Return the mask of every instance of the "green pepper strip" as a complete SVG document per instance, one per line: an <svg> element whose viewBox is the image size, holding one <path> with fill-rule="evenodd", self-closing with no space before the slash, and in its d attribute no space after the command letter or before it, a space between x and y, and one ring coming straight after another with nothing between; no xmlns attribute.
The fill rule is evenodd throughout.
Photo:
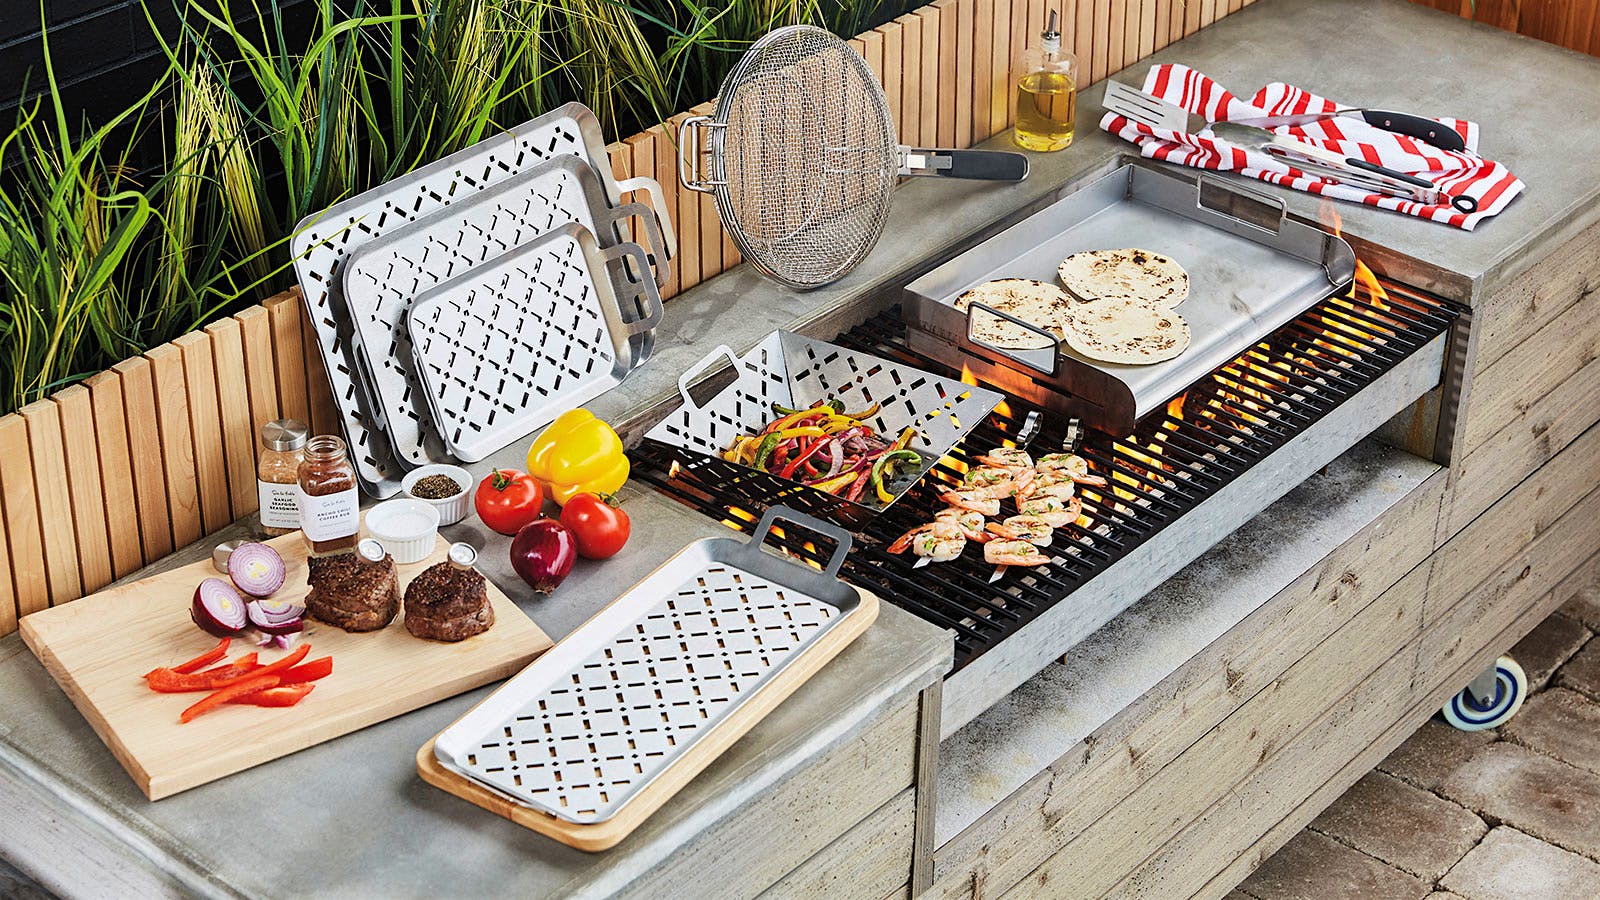
<svg viewBox="0 0 1600 900"><path fill-rule="evenodd" d="M895 462L902 460L912 463L920 463L920 455L916 451L906 450L896 450L883 454L874 464L872 470L872 483L874 488L883 483L885 476L890 473Z"/></svg>
<svg viewBox="0 0 1600 900"><path fill-rule="evenodd" d="M761 441L751 465L761 471L766 471L766 463L780 440L779 434L767 434Z"/></svg>

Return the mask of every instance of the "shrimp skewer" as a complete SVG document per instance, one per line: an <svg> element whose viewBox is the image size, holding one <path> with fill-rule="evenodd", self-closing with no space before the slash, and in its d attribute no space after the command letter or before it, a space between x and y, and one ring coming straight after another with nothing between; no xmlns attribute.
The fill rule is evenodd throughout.
<svg viewBox="0 0 1600 900"><path fill-rule="evenodd" d="M952 560L958 557L964 549L967 542L959 526L947 521L935 521L912 529L895 541L887 548L888 552L898 554L909 548L920 558L918 565Z"/></svg>
<svg viewBox="0 0 1600 900"><path fill-rule="evenodd" d="M998 515L1000 508L1000 498L986 496L980 491L945 491L939 495L941 500L955 507L988 516Z"/></svg>
<svg viewBox="0 0 1600 900"><path fill-rule="evenodd" d="M1055 453L1041 457L1035 464L1035 470L1043 474L1047 473L1065 475L1075 482L1095 486L1107 486L1106 478L1090 473L1088 461L1077 454L1063 453Z"/></svg>
<svg viewBox="0 0 1600 900"><path fill-rule="evenodd" d="M1018 448L1007 448L1002 447L992 449L986 454L975 457L977 461L987 466L1014 470L1031 468L1035 465L1032 457L1025 450Z"/></svg>
<svg viewBox="0 0 1600 900"><path fill-rule="evenodd" d="M1023 516L1040 518L1055 528L1061 528L1076 521L1082 510L1081 501L1075 497L1061 498L1046 494L1042 494L1025 499L1019 499L1018 506L1019 513Z"/></svg>
<svg viewBox="0 0 1600 900"><path fill-rule="evenodd" d="M990 579L991 584L1000 578L1008 566L1035 566L1047 564L1051 559L1030 542L1023 540L995 540L984 545L984 557L986 562L997 565L996 571Z"/></svg>
<svg viewBox="0 0 1600 900"><path fill-rule="evenodd" d="M1054 528L1047 520L1039 516L1017 515L1008 518L1001 523L990 523L986 529L996 535L1009 540L1024 540L1038 547L1048 547L1052 543Z"/></svg>
<svg viewBox="0 0 1600 900"><path fill-rule="evenodd" d="M963 477L961 489L965 491L976 492L993 499L1002 499L1014 495L1017 490L1017 471L986 466L969 470Z"/></svg>

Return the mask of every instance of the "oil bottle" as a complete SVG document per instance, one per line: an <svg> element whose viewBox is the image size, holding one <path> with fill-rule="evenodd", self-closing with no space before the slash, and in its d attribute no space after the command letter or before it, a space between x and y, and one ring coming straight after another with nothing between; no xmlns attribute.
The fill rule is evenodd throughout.
<svg viewBox="0 0 1600 900"><path fill-rule="evenodd" d="M1040 47L1025 49L1016 70L1022 73L1016 86L1016 121L1014 136L1016 143L1025 149L1037 151L1053 151L1065 148L1071 144L1074 134L1077 70L1075 54L1062 50L1057 13L1052 11Z"/></svg>

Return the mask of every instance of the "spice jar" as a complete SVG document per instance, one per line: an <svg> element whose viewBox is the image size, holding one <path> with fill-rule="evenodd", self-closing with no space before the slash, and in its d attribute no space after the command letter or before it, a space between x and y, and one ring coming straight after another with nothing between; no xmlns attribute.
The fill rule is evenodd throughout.
<svg viewBox="0 0 1600 900"><path fill-rule="evenodd" d="M307 425L297 420L281 419L264 423L260 435L260 455L258 461L258 503L261 531L273 536L291 533L300 527L298 499L298 473L308 435Z"/></svg>
<svg viewBox="0 0 1600 900"><path fill-rule="evenodd" d="M360 527L359 497L354 470L347 455L345 443L338 436L322 435L311 439L304 448L304 457L298 468L298 484L299 522L312 554L320 555L350 550L356 546Z"/></svg>

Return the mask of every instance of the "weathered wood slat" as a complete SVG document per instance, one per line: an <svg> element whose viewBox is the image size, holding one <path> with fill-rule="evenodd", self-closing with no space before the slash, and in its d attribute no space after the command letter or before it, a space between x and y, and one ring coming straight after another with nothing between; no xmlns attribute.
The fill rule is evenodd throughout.
<svg viewBox="0 0 1600 900"><path fill-rule="evenodd" d="M1013 119L1014 99L1014 83L1012 70L1013 60L1011 50L1013 38L1012 15L1012 0L993 0L989 90L990 96L987 132L990 136L1000 133L1010 126Z"/></svg>
<svg viewBox="0 0 1600 900"><path fill-rule="evenodd" d="M977 111L974 93L977 85L974 50L977 35L975 17L977 0L954 0L955 22L953 40L955 49L954 146L964 148L974 144L974 130L973 125Z"/></svg>
<svg viewBox="0 0 1600 900"><path fill-rule="evenodd" d="M305 355L304 369L309 419L313 434L340 434L338 409L334 402L331 385L312 324L303 303L292 304L300 307L299 320L302 347Z"/></svg>
<svg viewBox="0 0 1600 900"><path fill-rule="evenodd" d="M74 551L81 580L80 589L83 594L92 593L114 580L98 444L95 427L93 401L88 388L80 384L66 388L52 397L59 414L75 537Z"/></svg>
<svg viewBox="0 0 1600 900"><path fill-rule="evenodd" d="M144 565L141 531L142 523L135 493L135 483L125 416L121 377L116 372L107 370L84 381L91 398L103 498L104 519L109 533L109 549L113 576L120 579Z"/></svg>
<svg viewBox="0 0 1600 900"><path fill-rule="evenodd" d="M309 400L307 390L306 353L300 324L302 304L296 296L282 295L265 303L270 322L277 383L278 407L284 417L311 424Z"/></svg>
<svg viewBox="0 0 1600 900"><path fill-rule="evenodd" d="M240 312L233 317L239 325L244 357L251 421L252 447L264 423L281 417L276 388L276 363L273 349L270 317L265 307L255 307Z"/></svg>
<svg viewBox="0 0 1600 900"><path fill-rule="evenodd" d="M722 259L722 233L719 215L713 194L689 192L697 202L697 216L699 240L699 282L707 280L724 270ZM693 108L690 113L697 115L710 115L714 110L714 104L707 102Z"/></svg>
<svg viewBox="0 0 1600 900"><path fill-rule="evenodd" d="M687 189L677 191L676 227L679 237L680 259L678 286L680 292L700 283L702 259L699 249L700 219L699 211L701 194ZM684 114L669 120L668 128L675 141L681 121L688 116Z"/></svg>
<svg viewBox="0 0 1600 900"><path fill-rule="evenodd" d="M28 434L28 425L19 414L0 416L0 492L4 498L4 512L17 617L24 616L50 606L50 595Z"/></svg>
<svg viewBox="0 0 1600 900"><path fill-rule="evenodd" d="M937 98L938 146L957 147L959 124L956 110L960 93L959 46L960 12L957 0L936 0L932 7L936 10L939 24L938 59L938 81L932 89ZM970 80L970 68L966 74Z"/></svg>
<svg viewBox="0 0 1600 900"><path fill-rule="evenodd" d="M255 512L258 504L255 475L256 463L254 422L252 418L244 350L239 322L231 317L209 324L205 330L210 339L216 382L220 420L220 436L228 483L232 518L239 519Z"/></svg>
<svg viewBox="0 0 1600 900"><path fill-rule="evenodd" d="M922 103L924 71L922 61L924 17L909 14L901 19L903 80L901 87L899 125L897 132L902 142L920 146L927 146L922 134Z"/></svg>
<svg viewBox="0 0 1600 900"><path fill-rule="evenodd" d="M903 791L760 895L765 900L835 897L883 897L904 883L911 866L912 831L914 827L915 791L909 787Z"/></svg>
<svg viewBox="0 0 1600 900"><path fill-rule="evenodd" d="M217 397L216 377L209 335L203 332L192 332L173 342L180 349L186 390L186 401L191 431L196 482L203 530L207 534L220 529L232 520L220 410Z"/></svg>
<svg viewBox="0 0 1600 900"><path fill-rule="evenodd" d="M905 77L904 64L904 30L899 22L891 21L878 27L874 32L880 36L882 48L882 73L881 82L897 135L905 133L905 122L903 106L903 93Z"/></svg>
<svg viewBox="0 0 1600 900"><path fill-rule="evenodd" d="M972 92L971 137L968 144L975 144L991 136L991 113L993 102L993 87L994 69L993 50L996 0L973 0L972 71Z"/></svg>
<svg viewBox="0 0 1600 900"><path fill-rule="evenodd" d="M114 369L119 376L124 407L123 414L130 452L144 561L152 562L171 553L173 546L173 521L170 515L160 430L157 415L153 369L148 359L141 357L119 363Z"/></svg>
<svg viewBox="0 0 1600 900"><path fill-rule="evenodd" d="M78 568L76 539L68 483L67 461L62 439L59 409L52 400L44 399L24 406L19 412L27 424L27 433L51 605L66 603L81 596L81 579Z"/></svg>
<svg viewBox="0 0 1600 900"><path fill-rule="evenodd" d="M159 434L159 446L166 477L168 506L174 543L181 547L199 539L204 533L199 497L190 422L188 397L181 352L171 344L154 348L145 354L150 361Z"/></svg>

